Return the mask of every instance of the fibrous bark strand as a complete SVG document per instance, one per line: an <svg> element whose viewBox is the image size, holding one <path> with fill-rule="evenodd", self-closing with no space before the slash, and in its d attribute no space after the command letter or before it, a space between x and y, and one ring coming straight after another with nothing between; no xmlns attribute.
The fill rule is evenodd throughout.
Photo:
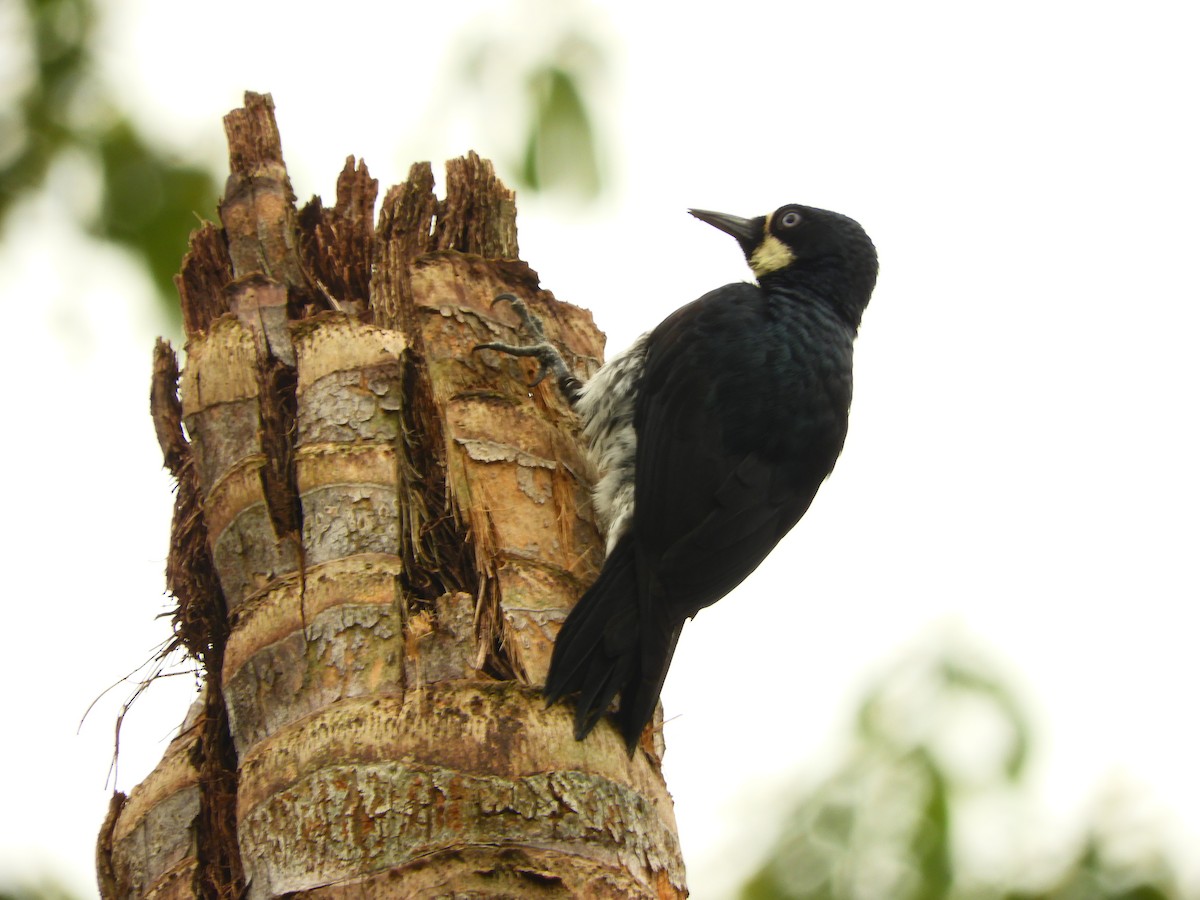
<svg viewBox="0 0 1200 900"><path fill-rule="evenodd" d="M301 257L309 276L334 309L358 317L364 317L368 311L374 239L374 206L378 191L378 181L370 177L365 164L348 157L344 169L338 177L336 203L332 209L323 207L319 197L315 197L300 211Z"/></svg>

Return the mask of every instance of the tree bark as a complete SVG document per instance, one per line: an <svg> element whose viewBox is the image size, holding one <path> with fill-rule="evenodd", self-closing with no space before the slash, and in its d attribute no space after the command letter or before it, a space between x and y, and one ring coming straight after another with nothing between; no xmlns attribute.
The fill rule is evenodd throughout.
<svg viewBox="0 0 1200 900"><path fill-rule="evenodd" d="M167 582L177 600L176 643L199 660L205 691L158 768L126 798L116 794L97 847L103 897L275 897L296 892L317 896L686 897L671 799L661 777L662 735L650 728L632 759L611 724L575 743L568 707L545 708L539 693L558 626L603 562L588 492L593 479L569 408L549 383L529 389L529 364L471 348L487 340L519 341L514 317L490 301L503 290L518 294L535 309L582 379L599 366L603 342L586 311L555 301L517 254L514 197L475 154L447 163L446 199L436 199L429 164L413 165L408 181L386 192L377 228L373 216L377 185L361 162L346 161L332 209L316 198L297 212L269 96L246 94L246 106L227 116L231 172L217 225L195 232L178 280L185 321L187 364L181 374L169 344L156 346L151 408L166 463L179 482Z"/></svg>

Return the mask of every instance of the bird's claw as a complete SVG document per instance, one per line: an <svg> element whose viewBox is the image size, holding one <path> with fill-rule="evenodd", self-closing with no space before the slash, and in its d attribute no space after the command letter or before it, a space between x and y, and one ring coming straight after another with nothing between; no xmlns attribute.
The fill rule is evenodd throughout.
<svg viewBox="0 0 1200 900"><path fill-rule="evenodd" d="M530 311L524 301L511 292L503 292L494 298L491 305L494 309L497 303L506 302L510 304L514 312L520 320L524 329L537 339L538 343L546 343L543 322L537 315Z"/></svg>
<svg viewBox="0 0 1200 900"><path fill-rule="evenodd" d="M520 320L522 329L535 339L534 343L525 345L507 344L503 342L488 342L475 345L474 350L488 349L520 357L531 357L537 360L540 368L536 377L529 387L536 386L546 377L559 355L557 350L546 340L542 320L529 310L526 304L514 294L506 292L497 295L492 302L492 307L501 302L509 303Z"/></svg>
<svg viewBox="0 0 1200 900"><path fill-rule="evenodd" d="M554 362L558 355L557 350L551 345L545 342L532 345L511 345L500 342L489 342L476 345L473 349L477 351L486 349L501 352L509 355L523 357L531 357L537 360L539 367L538 373L534 379L528 386L533 387L541 383L554 366Z"/></svg>
<svg viewBox="0 0 1200 900"><path fill-rule="evenodd" d="M548 375L553 373L568 401L573 403L578 394L579 383L569 371L560 353L546 338L542 321L522 300L512 293L505 292L497 295L492 302L492 307L501 302L509 303L522 324L520 328L534 339L534 343L524 345L508 344L501 342L488 342L475 345L474 350L492 350L514 356L534 358L538 363L539 367L535 379L527 386L531 388L541 383Z"/></svg>

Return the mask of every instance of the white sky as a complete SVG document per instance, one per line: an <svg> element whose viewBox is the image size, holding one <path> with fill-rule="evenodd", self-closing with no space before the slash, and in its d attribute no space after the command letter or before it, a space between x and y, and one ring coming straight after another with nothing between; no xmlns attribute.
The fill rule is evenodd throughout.
<svg viewBox="0 0 1200 900"><path fill-rule="evenodd" d="M838 469L803 522L749 583L688 625L666 688L668 767L694 898L721 898L746 872L784 797L831 765L856 701L873 676L918 644L956 635L1000 664L1035 717L1036 758L1025 839L1063 840L1115 783L1146 806L1200 882L1200 774L1197 537L1200 365L1193 347L1200 311L1193 274L1198 202L1196 6L1186 3L919 3L721 3L722 16L693 4L619 3L582 17L608 54L600 94L615 190L590 213L521 200L521 251L558 297L590 308L616 348L704 290L748 276L734 242L683 214L689 205L755 216L790 201L834 208L862 221L880 248L882 276L859 341L851 435ZM151 345L159 325L146 281L126 257L71 236L69 195L88 192L71 167L62 168L52 193L22 207L0 246L0 375L9 387L6 508L0 539L8 586L0 674L6 723L23 734L0 742L9 816L0 816L0 870L55 867L87 897L119 692L103 700L76 736L87 703L168 636L161 576L172 499L146 412ZM442 160L471 148L502 161L513 156L497 100L438 117L438 105L463 99L446 74L452 39L491 26L515 53L549 40L551 3L255 3L221 0L196 10L145 0L112 0L101 72L156 136L182 151L221 160L221 118L248 89L272 92L296 193L329 198L346 154L363 156L384 187L398 181L414 159ZM127 791L154 765L185 710L192 686L178 678L140 700L123 734L120 786Z"/></svg>

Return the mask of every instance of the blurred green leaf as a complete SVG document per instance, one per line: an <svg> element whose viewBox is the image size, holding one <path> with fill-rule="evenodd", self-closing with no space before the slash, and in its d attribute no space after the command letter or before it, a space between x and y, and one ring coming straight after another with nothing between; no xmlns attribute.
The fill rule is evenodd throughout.
<svg viewBox="0 0 1200 900"><path fill-rule="evenodd" d="M103 191L95 220L81 223L96 235L132 249L146 265L171 316L177 320L179 312L172 279L186 250L188 236L200 217L213 213L220 187L210 171L178 159L150 144L131 121L118 113L116 100L103 94L91 72L91 44L95 39L96 10L92 0L25 0L29 27L23 35L29 46L10 48L31 60L31 70L12 107L3 116L8 139L0 159L0 226L19 197L42 188L51 165L64 151L80 151L97 166Z"/></svg>
<svg viewBox="0 0 1200 900"><path fill-rule="evenodd" d="M1026 766L1031 740L1027 716L1009 686L975 654L954 649L938 654L919 654L898 664L881 678L860 704L853 741L841 765L797 802L766 860L740 891L742 900L995 900L1182 900L1178 880L1162 852L1146 852L1142 824L1117 815L1106 817L1077 854L1049 869L1059 873L1050 885L1030 889L1024 869L1009 873L1013 883L1003 884L963 875L956 855L955 818L965 797L990 792L993 797L1015 789ZM976 775L962 776L945 753L945 736L956 728L955 715L969 708L978 713L978 703L1001 718L1012 744L1000 765L983 768L989 780L979 785ZM1122 834L1135 833L1140 840L1118 854L1114 849ZM988 760L994 748L980 746L978 751Z"/></svg>
<svg viewBox="0 0 1200 900"><path fill-rule="evenodd" d="M70 119L70 101L85 71L86 53L85 44L92 34L93 15L90 0L25 0L29 29L22 35L30 46L6 50L19 57L27 56L32 64L22 92L15 98L14 109L6 115L9 132L15 135L14 146L6 148L5 159L0 168L0 219L7 214L13 202L24 192L40 186L54 156L75 139Z"/></svg>
<svg viewBox="0 0 1200 900"><path fill-rule="evenodd" d="M536 191L572 191L588 198L594 197L600 189L600 176L591 121L576 79L569 71L551 65L531 75L529 86L533 111L521 168L522 178L526 185Z"/></svg>
<svg viewBox="0 0 1200 900"><path fill-rule="evenodd" d="M160 292L172 298L172 306L178 306L174 297L173 276L178 270L192 230L198 227L203 218L215 216L217 197L216 183L208 171L167 157L148 146L128 123L122 122L105 135L98 147L104 181L104 192L100 215L92 228L98 236L122 243L137 252L147 264Z"/></svg>
<svg viewBox="0 0 1200 900"><path fill-rule="evenodd" d="M1005 772L1009 779L1015 781L1023 774L1029 751L1029 724L1027 718L1010 689L999 680L982 672L977 668L970 668L953 659L945 659L942 665L942 673L947 685L975 693L987 699L1002 716L1011 729L1013 739L1009 752L1006 757Z"/></svg>
<svg viewBox="0 0 1200 900"><path fill-rule="evenodd" d="M59 884L50 876L31 883L16 883L8 882L0 883L0 900L75 900L75 896Z"/></svg>
<svg viewBox="0 0 1200 900"><path fill-rule="evenodd" d="M924 799L909 838L908 855L919 875L919 885L912 895L916 900L939 900L947 896L952 882L952 874L949 793L946 777L930 754L922 748L913 755L925 784Z"/></svg>
<svg viewBox="0 0 1200 900"><path fill-rule="evenodd" d="M490 151L508 165L507 174L515 178L519 187L532 192L565 195L577 200L592 201L601 193L606 177L596 116L596 93L604 78L604 54L600 43L604 28L599 24L602 8L575 0L511 0L489 8L473 21L463 39L458 41L455 68L472 101L487 111L483 119L493 121L483 142L504 148ZM442 116L449 114L452 102L437 111Z"/></svg>

